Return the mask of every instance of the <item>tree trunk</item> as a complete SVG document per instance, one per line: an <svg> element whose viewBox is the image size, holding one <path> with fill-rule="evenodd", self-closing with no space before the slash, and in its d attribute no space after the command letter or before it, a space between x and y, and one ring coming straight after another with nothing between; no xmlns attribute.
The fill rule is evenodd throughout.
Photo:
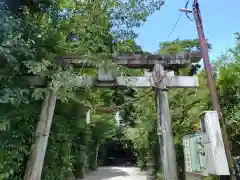
<svg viewBox="0 0 240 180"><path fill-rule="evenodd" d="M75 177L78 179L84 179L85 178L85 174L86 174L84 165L80 166L78 166L75 170Z"/></svg>
<svg viewBox="0 0 240 180"><path fill-rule="evenodd" d="M98 162L99 150L99 145L100 147L99 143L96 148L96 150L95 154L96 152L95 157L95 168L96 170L98 166Z"/></svg>
<svg viewBox="0 0 240 180"><path fill-rule="evenodd" d="M76 178L79 179L84 179L86 173L85 172L86 161L85 156L86 158L86 154L85 150L81 149L76 149L75 153L76 161L74 165L75 170L74 173Z"/></svg>
<svg viewBox="0 0 240 180"><path fill-rule="evenodd" d="M51 126L57 98L57 92L55 91L49 91L46 95L42 105L40 117L37 127L36 132L36 137L35 142L36 143L32 144L26 169L25 171L24 180L40 180L41 178L42 171L44 160L46 150L48 141L49 134Z"/></svg>
<svg viewBox="0 0 240 180"><path fill-rule="evenodd" d="M89 166L90 170L94 170L93 171L97 169L98 164L97 159L98 161L98 156L99 144L95 145L93 145L93 149L90 156L90 165Z"/></svg>

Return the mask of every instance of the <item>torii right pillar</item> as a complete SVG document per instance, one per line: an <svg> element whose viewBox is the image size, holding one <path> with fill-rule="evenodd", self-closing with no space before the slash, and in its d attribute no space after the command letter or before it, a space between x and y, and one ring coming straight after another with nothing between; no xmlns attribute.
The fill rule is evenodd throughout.
<svg viewBox="0 0 240 180"><path fill-rule="evenodd" d="M193 76L175 76L173 71L169 72L165 72L163 66L159 64L155 64L154 71L156 90L156 107L157 111L158 131L159 142L160 146L161 162L161 166L163 174L163 180L178 180L178 172L177 168L176 155L174 141L172 130L172 126L170 113L168 99L168 88L196 88L198 85L198 81L197 77Z"/></svg>

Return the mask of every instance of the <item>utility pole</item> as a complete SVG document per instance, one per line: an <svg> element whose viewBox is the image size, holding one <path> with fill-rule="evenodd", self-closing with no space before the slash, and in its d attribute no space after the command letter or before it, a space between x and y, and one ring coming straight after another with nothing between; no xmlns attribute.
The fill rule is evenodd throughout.
<svg viewBox="0 0 240 180"><path fill-rule="evenodd" d="M202 22L201 14L200 12L198 0L194 0L193 8L193 12L196 25L200 43L200 46L202 54L204 65L205 71L206 73L208 86L211 98L213 108L216 110L220 119L220 121L222 125L222 131L224 144L227 158L230 172L232 175L234 172L232 161L231 152L229 144L228 137L226 130L225 124L221 113L220 106L217 94L216 88L216 84L212 76L212 70L209 58L208 49L204 33ZM225 179L225 177L222 178Z"/></svg>
<svg viewBox="0 0 240 180"><path fill-rule="evenodd" d="M205 37L203 28L201 15L198 0L194 0L193 6L193 10L184 8L180 9L180 11L188 13L193 13L195 21L199 39L202 56L204 64L204 68L206 73L207 78L207 82L211 98L212 105L215 110L217 111L219 118L220 122L222 125L222 132L225 149L229 167L229 169L232 176L234 174L234 170L232 161L231 152L228 139L227 133L224 121L221 113L220 106L217 94L216 88L216 84L213 78L211 64L209 58L208 49ZM231 177L221 176L221 179L231 179Z"/></svg>

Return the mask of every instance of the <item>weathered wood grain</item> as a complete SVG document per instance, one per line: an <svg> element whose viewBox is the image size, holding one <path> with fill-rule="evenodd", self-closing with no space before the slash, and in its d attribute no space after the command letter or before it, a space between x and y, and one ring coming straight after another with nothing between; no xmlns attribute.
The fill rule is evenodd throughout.
<svg viewBox="0 0 240 180"><path fill-rule="evenodd" d="M76 87L116 87L114 86L122 87L134 87L143 88L152 87L156 87L155 82L155 78L151 76L120 76L113 78L116 80L110 79L103 80L99 80L95 77L87 76L78 76L73 82ZM157 87L158 88L193 88L198 87L198 78L195 76L165 76L162 80ZM27 82L30 82L29 86L43 86L45 83L44 79L40 77L41 78L37 78L34 76L30 76L27 78L26 76L25 78Z"/></svg>
<svg viewBox="0 0 240 180"><path fill-rule="evenodd" d="M187 52L177 53L179 54L159 55L155 54L147 55L136 54L132 55L123 55L115 57L113 57L113 62L117 65L123 65L130 68L151 68L156 64L161 64L165 67L163 68L179 67L183 67L189 64L190 63L195 63L199 62L202 57L200 51L195 51L197 52L185 53ZM72 67L80 68L84 67L85 68L93 68L97 66L97 65L87 63L85 58L82 56L73 56L70 55L66 56L62 56L56 57L56 62L59 64L71 64L74 66Z"/></svg>

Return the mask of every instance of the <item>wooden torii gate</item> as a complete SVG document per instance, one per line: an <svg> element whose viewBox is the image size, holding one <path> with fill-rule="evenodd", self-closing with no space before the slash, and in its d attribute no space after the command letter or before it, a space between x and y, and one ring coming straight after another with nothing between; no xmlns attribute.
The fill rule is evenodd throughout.
<svg viewBox="0 0 240 180"><path fill-rule="evenodd" d="M119 76L115 73L108 71L106 71L102 68L98 66L84 62L86 60L82 57L72 56L62 56L60 57L56 57L56 63L60 65L71 65L75 68L99 68L98 72L96 76L88 76L84 75L76 77L72 82L76 87L94 86L97 87L110 87L115 86L122 87L126 86L143 88L155 86L154 85L152 77L149 82L149 76ZM193 53L181 53L174 55L142 55L138 54L131 56L118 56L113 62L114 64L119 65L125 66L129 68L140 69L144 69L153 70L156 63L157 64L161 64L165 70L170 70L182 68L186 66L191 63L197 63L201 58L201 52L195 52ZM189 87L189 84L193 83L197 80L191 76L176 76L169 78L165 79L164 81L168 81L167 87L171 88L178 87ZM38 86L42 87L46 84L47 78L42 77L38 76L22 76L20 80L25 84L32 86ZM182 83L186 83L188 81L187 86Z"/></svg>
<svg viewBox="0 0 240 180"><path fill-rule="evenodd" d="M152 70L152 73L146 73L145 76L128 77L124 76L117 76L94 65L85 63L83 57L64 56L56 58L56 62L60 65L66 65L70 64L74 67L87 68L100 68L96 76L87 76L83 75L77 77L71 82L77 87L93 86L98 87L110 87L114 86L121 87L132 87L145 88L152 87L156 88L159 133L158 132L161 149L161 156L164 178L165 179L177 180L176 157L172 134L171 122L167 97L167 88L193 88L198 86L198 79L194 76L175 76L171 73L167 72L175 68L181 68L186 66L191 63L197 63L201 58L201 53L200 52L188 53L180 53L176 55L148 55L118 56L114 61L115 64L125 66L129 68L140 68ZM43 102L39 121L37 127L35 144L32 145L26 172L25 173L24 180L40 180L46 149L57 97L57 90L53 90L48 92ZM47 79L39 76L22 76L20 81L31 86L43 87L46 83Z"/></svg>

